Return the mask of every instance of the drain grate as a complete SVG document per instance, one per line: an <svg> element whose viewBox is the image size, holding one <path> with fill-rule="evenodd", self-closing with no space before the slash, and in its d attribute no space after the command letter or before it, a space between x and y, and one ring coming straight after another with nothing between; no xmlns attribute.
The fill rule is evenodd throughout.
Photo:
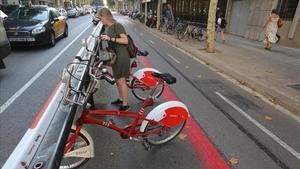
<svg viewBox="0 0 300 169"><path fill-rule="evenodd" d="M288 85L288 87L290 87L294 89L299 91L300 93L300 84L295 84L291 85Z"/></svg>

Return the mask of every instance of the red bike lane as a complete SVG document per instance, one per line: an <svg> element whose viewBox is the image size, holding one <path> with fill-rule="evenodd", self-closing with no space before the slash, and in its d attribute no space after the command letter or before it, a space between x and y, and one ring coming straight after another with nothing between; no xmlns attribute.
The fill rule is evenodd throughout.
<svg viewBox="0 0 300 169"><path fill-rule="evenodd" d="M230 167L227 163L224 158L219 151L206 135L204 131L202 130L200 125L191 117L187 122L184 131L183 131L187 136L189 144L191 145L197 157L200 162L202 167L205 169L229 169ZM179 100L175 93L169 86L165 86L164 92L163 92L162 96L166 101L170 101ZM139 60L145 67L149 67L152 68L153 66L151 62L145 57L141 56L140 55Z"/></svg>

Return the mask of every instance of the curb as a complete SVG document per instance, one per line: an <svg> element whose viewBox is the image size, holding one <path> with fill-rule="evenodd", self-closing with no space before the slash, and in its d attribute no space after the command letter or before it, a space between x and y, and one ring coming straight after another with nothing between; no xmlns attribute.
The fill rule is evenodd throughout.
<svg viewBox="0 0 300 169"><path fill-rule="evenodd" d="M299 121L300 113L300 106L298 102L276 91L276 89L271 89L267 86L256 81L243 75L238 72L233 70L227 66L215 60L209 58L213 54L200 51L203 55L199 55L199 51L204 49L196 49L188 46L183 48L181 45L185 43L177 40L175 41L165 36L169 35L161 36L155 31L134 20L130 20L133 22L140 25L143 25L146 31L152 34L156 37L181 50L189 55L194 58L201 59L198 61L211 69L245 90L256 97L258 97L272 106L284 113Z"/></svg>

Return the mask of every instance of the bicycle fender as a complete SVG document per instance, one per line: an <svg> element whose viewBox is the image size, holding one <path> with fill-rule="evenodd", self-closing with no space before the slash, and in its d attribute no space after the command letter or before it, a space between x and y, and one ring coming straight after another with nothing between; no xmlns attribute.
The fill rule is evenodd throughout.
<svg viewBox="0 0 300 169"><path fill-rule="evenodd" d="M141 69L137 71L132 75L140 81L143 82L146 86L150 87L154 87L157 84L158 80L157 78L152 76L153 71L154 72L161 73L157 70L152 68L145 68Z"/></svg>
<svg viewBox="0 0 300 169"><path fill-rule="evenodd" d="M151 120L153 120L161 124L171 128L176 126L188 119L190 116L189 112L187 108L182 102L176 101L170 101L163 103L153 109L146 117L146 119ZM146 120L143 120L140 130L141 132L145 132L145 129L148 123L150 123Z"/></svg>
<svg viewBox="0 0 300 169"><path fill-rule="evenodd" d="M73 151L71 154L69 153L64 154L67 156L71 156L75 157L77 156L82 157L84 156L86 158L91 158L95 157L94 148L94 143L92 137L90 135L85 129L81 128L80 133L89 141L90 145L86 147ZM72 129L76 130L76 126L74 125L72 125Z"/></svg>

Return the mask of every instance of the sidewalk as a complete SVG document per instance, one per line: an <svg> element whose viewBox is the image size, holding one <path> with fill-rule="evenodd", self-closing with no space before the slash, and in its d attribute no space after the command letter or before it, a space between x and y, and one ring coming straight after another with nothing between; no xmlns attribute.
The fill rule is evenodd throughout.
<svg viewBox="0 0 300 169"><path fill-rule="evenodd" d="M165 33L161 32L156 29L152 29L145 27L148 31L171 44L176 46L205 62L219 71L235 79L244 85L261 94L274 104L278 104L289 110L298 116L300 116L300 49L291 48L274 45L272 50L270 51L265 50L261 42L247 40L248 39L226 34L225 37L226 41L224 44L220 43L220 36L216 44L217 52L212 54L205 51L206 42L199 42L191 39L186 42L182 42L176 39L175 35L169 35ZM141 25L141 23L135 22Z"/></svg>

